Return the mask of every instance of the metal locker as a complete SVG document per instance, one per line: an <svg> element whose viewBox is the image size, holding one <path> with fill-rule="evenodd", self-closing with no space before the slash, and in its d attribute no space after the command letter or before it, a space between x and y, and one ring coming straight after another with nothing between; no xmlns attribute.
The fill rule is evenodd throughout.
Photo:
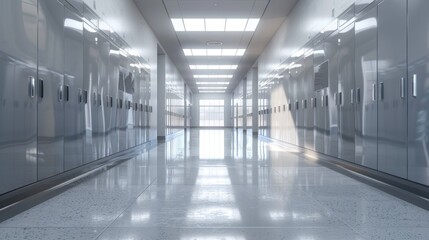
<svg viewBox="0 0 429 240"><path fill-rule="evenodd" d="M304 147L305 137L304 132L305 120L305 116L304 111L305 113L304 104L305 95L304 92L304 71L303 67L304 63L304 59L302 58L297 61L295 67L294 65L292 71L295 71L296 79L297 104L297 132L297 142L298 146Z"/></svg>
<svg viewBox="0 0 429 240"><path fill-rule="evenodd" d="M316 74L313 83L315 85L314 92L313 106L315 111L314 119L315 133L314 131L315 150L321 153L325 153L325 139L326 131L325 126L326 126L324 98L325 96L325 91L324 87L317 88L316 83ZM314 71L315 75L327 62L323 42L319 42L314 48Z"/></svg>
<svg viewBox="0 0 429 240"><path fill-rule="evenodd" d="M329 132L328 138L326 144L327 154L334 157L338 157L338 109L336 103L336 95L338 91L338 59L337 61L338 53L338 37L337 33L332 33L325 41L325 53L329 63L328 70L329 75L329 79L328 88L326 92L326 101L325 106L327 114L326 120L327 128Z"/></svg>
<svg viewBox="0 0 429 240"><path fill-rule="evenodd" d="M354 37L355 36L354 23L350 23L339 31L337 42L338 42L338 87L339 121L338 157L346 161L355 162L355 128L354 103L352 97L352 91L354 88L354 68L355 70L354 61L354 52L355 48Z"/></svg>
<svg viewBox="0 0 429 240"><path fill-rule="evenodd" d="M110 122L110 107L107 106L108 98L110 98L109 93L109 77L108 70L109 64L110 42L106 39L108 38L99 30L97 39L98 59L98 84L97 95L98 93L97 102L97 117L98 121L97 128L98 126L97 137L98 139L97 144L98 144L97 148L98 152L97 155L98 159L105 157L107 153L111 154L111 147L110 150L107 146L108 140L108 134Z"/></svg>
<svg viewBox="0 0 429 240"><path fill-rule="evenodd" d="M377 98L383 99L383 85L377 86L377 8L374 7L358 18L355 23L355 86L351 98L354 98L355 114L355 163L371 168L377 169L377 114L378 109ZM380 94L376 93L379 89Z"/></svg>
<svg viewBox="0 0 429 240"><path fill-rule="evenodd" d="M389 1L383 1L378 7L378 82L384 84L384 94L383 99L380 99L378 107L378 170L387 173L404 178L407 177L407 96L406 92L407 84L407 13L407 1L399 0L391 0Z"/></svg>
<svg viewBox="0 0 429 240"><path fill-rule="evenodd" d="M109 136L112 154L119 152L118 133L119 129L118 128L118 124L119 124L117 116L119 109L118 87L119 81L119 62L120 64L119 49L113 44L110 45L109 64L109 94L111 98L111 109L110 113L111 123L111 127Z"/></svg>
<svg viewBox="0 0 429 240"><path fill-rule="evenodd" d="M84 163L88 163L98 159L97 152L97 137L98 113L97 109L98 101L97 103L98 93L98 47L97 48L98 38L97 30L92 26L87 23L84 23L84 57L83 61L84 65L84 98L85 108L84 112L85 120L84 155Z"/></svg>
<svg viewBox="0 0 429 240"><path fill-rule="evenodd" d="M0 194L4 193L31 183L37 181L37 101L36 97L37 61L37 7L36 3L18 0L4 0L0 2L0 21L7 24L0 24L0 43L0 132ZM34 31L26 31L29 29L34 29Z"/></svg>
<svg viewBox="0 0 429 240"><path fill-rule="evenodd" d="M309 54L305 56L304 64L305 70L305 84L304 88L306 89L306 97L307 101L306 116L307 116L306 120L306 124L305 129L306 127L305 136L306 144L306 148L313 150L314 148L314 109L312 103L314 100L314 71L313 54Z"/></svg>
<svg viewBox="0 0 429 240"><path fill-rule="evenodd" d="M38 115L38 179L40 180L63 172L64 168L64 30L65 10L64 5L57 1L42 0L38 2L38 80L39 84Z"/></svg>
<svg viewBox="0 0 429 240"><path fill-rule="evenodd" d="M64 152L64 170L68 170L79 166L83 164L83 153L84 121L83 88L83 22L80 17L65 7L64 36L65 34L64 52L65 56L64 65L64 97L65 113Z"/></svg>
<svg viewBox="0 0 429 240"><path fill-rule="evenodd" d="M429 56L429 29L427 24L429 21L429 15L426 13L429 8L429 1L423 0L409 0L408 3L408 179L422 184L429 185L429 116L429 92L427 88L429 81L429 66L428 62Z"/></svg>

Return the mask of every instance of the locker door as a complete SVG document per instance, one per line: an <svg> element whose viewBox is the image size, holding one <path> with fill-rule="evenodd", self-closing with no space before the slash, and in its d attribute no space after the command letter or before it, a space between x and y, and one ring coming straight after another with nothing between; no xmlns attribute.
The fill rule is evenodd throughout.
<svg viewBox="0 0 429 240"><path fill-rule="evenodd" d="M65 27L64 31L65 37L64 51L65 55L65 70L64 83L65 87L64 91L65 113L65 127L64 150L64 168L67 170L77 167L83 164L83 138L84 134L83 95L82 88L83 90L83 23L81 19L67 8L65 10Z"/></svg>
<svg viewBox="0 0 429 240"><path fill-rule="evenodd" d="M383 93L378 94L377 90L383 91L383 86L377 87L377 8L372 8L355 22L355 84L354 94L355 114L355 154L356 152L355 161L356 163L370 168L377 169L377 97L383 98Z"/></svg>
<svg viewBox="0 0 429 240"><path fill-rule="evenodd" d="M305 98L304 91L303 86L304 88L304 70L303 72L304 59L302 58L297 62L296 67L296 68L292 69L295 71L297 84L296 85L297 99L298 103L297 118L297 127L298 125L297 132L298 130L297 139L297 145L303 147L304 145L304 129L305 117L304 113L305 111L304 106L304 102L303 102Z"/></svg>
<svg viewBox="0 0 429 240"><path fill-rule="evenodd" d="M39 89L38 112L38 179L40 180L63 172L64 168L64 89L64 11L64 7L59 1L53 1L43 0L38 2L39 19L38 22L38 69Z"/></svg>
<svg viewBox="0 0 429 240"><path fill-rule="evenodd" d="M110 114L110 109L107 105L109 94L109 77L108 70L109 62L110 44L104 35L99 31L97 42L98 56L98 88L97 111L98 125L97 123L98 131L98 142L97 140L98 148L98 159L105 157L110 151L107 146L108 142L108 134L110 122L109 116Z"/></svg>
<svg viewBox="0 0 429 240"><path fill-rule="evenodd" d="M97 114L98 116L97 107L97 99L98 77L98 52L97 45L98 38L96 30L86 23L84 23L84 61L83 59L84 67L84 95L85 109L84 114L85 120L84 155L84 163L88 163L98 159L97 154Z"/></svg>
<svg viewBox="0 0 429 240"><path fill-rule="evenodd" d="M428 87L429 81L429 26L428 28L429 16L426 9L429 9L429 1L423 0L409 0L408 5L408 90L408 156L408 179L422 184L429 185L429 106L429 91Z"/></svg>
<svg viewBox="0 0 429 240"><path fill-rule="evenodd" d="M0 21L9 24L0 24L0 76L0 194L4 193L37 181L37 114L36 83L37 73L36 69L37 55L37 5L35 4L14 0L5 0L0 2ZM33 31L26 31L29 29L33 29Z"/></svg>
<svg viewBox="0 0 429 240"><path fill-rule="evenodd" d="M307 106L306 111L307 113L305 138L306 140L306 148L312 149L313 151L314 147L314 109L312 105L311 105L313 97L314 91L314 73L313 56L312 54L310 55L305 57L304 65L305 67L305 73L306 85L304 86L306 90Z"/></svg>
<svg viewBox="0 0 429 240"><path fill-rule="evenodd" d="M402 0L392 0L388 1L383 1L378 7L378 82L384 84L384 97L379 101L378 112L378 170L403 178L407 178L407 96L406 92L407 70L407 47L406 26L407 22L406 9L407 2Z"/></svg>
<svg viewBox="0 0 429 240"><path fill-rule="evenodd" d="M324 89L315 89L314 94L313 106L315 110L314 122L315 130L315 135L314 139L315 143L315 149L317 152L324 153L325 151L325 113L324 98L325 94ZM321 66L326 62L325 52L323 43L319 43L315 48L314 61L314 65L315 70L315 74Z"/></svg>
<svg viewBox="0 0 429 240"><path fill-rule="evenodd" d="M338 157L338 112L336 102L336 96L338 89L338 63L337 59L338 53L338 41L337 43L338 35L336 34L332 34L325 40L325 50L327 58L329 62L329 85L327 91L327 101L326 106L327 110L327 127L329 131L329 137L327 143L327 154L331 156Z"/></svg>
<svg viewBox="0 0 429 240"><path fill-rule="evenodd" d="M339 151L339 158L347 161L354 162L355 160L355 126L354 105L351 98L352 93L352 89L354 89L354 68L355 70L354 61L354 51L355 47L354 38L355 35L354 22L339 31L338 42L339 46L338 61L339 65L338 80L339 102L339 137L338 141Z"/></svg>
<svg viewBox="0 0 429 240"><path fill-rule="evenodd" d="M119 57L118 53L119 51L117 47L112 44L110 46L111 50L109 56L109 90L112 103L111 104L111 128L109 136L111 144L112 149L112 153L116 153L119 151L118 138L118 123L117 114L119 110L118 99L118 95L119 73Z"/></svg>

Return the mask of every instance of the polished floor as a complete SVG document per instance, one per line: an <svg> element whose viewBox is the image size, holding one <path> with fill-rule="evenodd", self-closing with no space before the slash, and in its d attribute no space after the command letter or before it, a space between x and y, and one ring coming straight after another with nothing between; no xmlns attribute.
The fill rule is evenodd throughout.
<svg viewBox="0 0 429 240"><path fill-rule="evenodd" d="M429 239L429 212L318 164L293 148L280 147L234 130L194 129L148 151L143 150L135 157L96 176L77 183L70 189L0 224L0 239L121 239L132 240L136 239L229 240L291 239L295 240L338 239Z"/></svg>

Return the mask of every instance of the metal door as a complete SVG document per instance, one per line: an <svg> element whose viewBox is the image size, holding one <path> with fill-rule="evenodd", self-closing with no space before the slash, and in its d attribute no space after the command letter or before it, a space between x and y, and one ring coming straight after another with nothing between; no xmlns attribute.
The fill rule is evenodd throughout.
<svg viewBox="0 0 429 240"><path fill-rule="evenodd" d="M425 0L408 0L408 82L408 161L408 179L422 184L429 185L429 88L427 87L429 83L429 29L428 25L429 19L427 12L429 8L429 1Z"/></svg>
<svg viewBox="0 0 429 240"><path fill-rule="evenodd" d="M328 88L326 91L325 103L326 107L326 126L329 133L326 143L327 154L331 156L338 157L338 109L336 103L336 96L338 89L338 62L337 58L338 54L338 36L336 33L332 33L325 41L325 53L327 58L329 62L328 71L329 79Z"/></svg>
<svg viewBox="0 0 429 240"><path fill-rule="evenodd" d="M403 178L407 178L407 96L406 92L407 72L407 14L407 1L399 0L392 0L388 1L383 1L378 7L378 78L379 86L383 83L384 91L383 99L380 99L378 107L378 170Z"/></svg>
<svg viewBox="0 0 429 240"><path fill-rule="evenodd" d="M107 143L108 145L108 134L110 122L110 107L109 98L110 100L109 91L109 76L108 72L109 62L110 44L106 37L99 31L97 44L98 50L98 87L97 91L98 95L97 103L98 133L98 138L97 145L98 153L97 155L99 159L105 157L108 153L111 154L111 150L108 150Z"/></svg>
<svg viewBox="0 0 429 240"><path fill-rule="evenodd" d="M117 114L119 110L118 94L119 74L119 64L120 60L119 55L119 49L111 43L110 47L109 60L109 89L111 99L108 100L111 101L111 109L110 113L111 123L111 127L109 137L112 150L112 153L116 153L119 151L118 138L118 123Z"/></svg>
<svg viewBox="0 0 429 240"><path fill-rule="evenodd" d="M384 92L382 83L379 89L377 83L377 8L372 8L367 12L356 20L355 25L355 87L353 95L355 106L355 163L371 168L377 169L377 97L383 98L383 93L378 94L377 89Z"/></svg>
<svg viewBox="0 0 429 240"><path fill-rule="evenodd" d="M305 137L306 141L306 148L314 150L314 109L312 105L311 104L313 100L314 102L314 73L313 54L310 54L305 56L304 67L305 65L305 85L304 87L306 90L307 105L306 112L307 112Z"/></svg>
<svg viewBox="0 0 429 240"><path fill-rule="evenodd" d="M38 69L39 89L38 112L38 179L43 179L63 172L64 168L64 89L64 11L64 7L60 2L55 1L42 0L38 2Z"/></svg>
<svg viewBox="0 0 429 240"><path fill-rule="evenodd" d="M84 109L83 104L83 23L81 18L67 8L65 10L64 32L65 38L64 50L65 56L64 66L65 70L64 81L65 122L64 153L64 168L67 170L77 167L83 164L83 148L84 126L84 117L83 113Z"/></svg>
<svg viewBox="0 0 429 240"><path fill-rule="evenodd" d="M324 89L318 89L314 88L314 98L312 104L315 110L314 121L315 131L314 133L315 149L317 152L324 153L325 151L325 114L324 97L325 99ZM314 68L315 68L314 72L316 73L319 67L327 61L325 53L324 46L322 41L315 46L314 55ZM315 84L315 82L312 83Z"/></svg>
<svg viewBox="0 0 429 240"><path fill-rule="evenodd" d="M84 163L88 163L98 159L97 154L97 126L98 122L97 117L98 114L97 109L97 99L98 77L98 47L97 49L98 38L97 31L87 23L84 23L84 57L83 61L84 65L84 75L83 79L84 89L84 100L85 106L84 110L85 124L84 151Z"/></svg>
<svg viewBox="0 0 429 240"><path fill-rule="evenodd" d="M352 90L354 89L354 68L355 70L354 61L354 52L355 48L354 37L355 36L354 23L352 23L341 29L338 35L338 47L339 51L338 54L338 83L339 123L338 154L339 158L347 161L354 162L355 160L355 142L354 138L355 136L354 101Z"/></svg>
<svg viewBox="0 0 429 240"><path fill-rule="evenodd" d="M0 190L0 194L4 193L37 181L37 114L36 87L37 37L37 6L35 2L11 0L4 0L0 2L0 21L7 24L0 24L0 76ZM26 31L29 29L35 29L32 31Z"/></svg>

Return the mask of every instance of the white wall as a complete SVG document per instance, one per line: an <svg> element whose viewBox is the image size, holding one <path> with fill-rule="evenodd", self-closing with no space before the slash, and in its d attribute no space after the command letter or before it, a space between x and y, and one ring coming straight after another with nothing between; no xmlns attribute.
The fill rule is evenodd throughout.
<svg viewBox="0 0 429 240"><path fill-rule="evenodd" d="M201 94L195 93L197 94L193 94L193 104L191 109L192 115L191 123L191 127L199 127L199 116L200 112L199 105L199 100L202 99L223 99L225 103L225 107L224 111L225 115L224 117L225 121L225 127L233 127L231 103L232 98L232 94Z"/></svg>

